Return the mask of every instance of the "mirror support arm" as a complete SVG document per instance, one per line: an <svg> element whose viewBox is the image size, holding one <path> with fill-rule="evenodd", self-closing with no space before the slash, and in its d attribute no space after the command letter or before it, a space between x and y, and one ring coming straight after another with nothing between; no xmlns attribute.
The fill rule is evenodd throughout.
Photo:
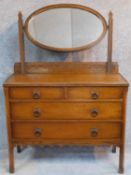
<svg viewBox="0 0 131 175"><path fill-rule="evenodd" d="M113 13L111 12L109 12L109 18L108 33L108 57L107 68L107 72L110 73L112 72L112 49L113 35Z"/></svg>
<svg viewBox="0 0 131 175"><path fill-rule="evenodd" d="M19 35L19 46L20 54L21 68L21 73L24 74L25 72L25 52L24 37L24 27L23 23L22 14L23 13L19 12L18 17L18 21Z"/></svg>

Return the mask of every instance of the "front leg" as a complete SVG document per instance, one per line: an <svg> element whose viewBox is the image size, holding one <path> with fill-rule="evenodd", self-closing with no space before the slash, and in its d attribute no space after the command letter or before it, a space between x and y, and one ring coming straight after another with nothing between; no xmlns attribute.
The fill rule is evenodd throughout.
<svg viewBox="0 0 131 175"><path fill-rule="evenodd" d="M11 142L9 145L8 152L9 150L9 169L10 173L14 173L15 168L14 167L14 146Z"/></svg>
<svg viewBox="0 0 131 175"><path fill-rule="evenodd" d="M120 153L119 158L119 173L122 174L124 173L124 145L120 146L120 148L119 155Z"/></svg>

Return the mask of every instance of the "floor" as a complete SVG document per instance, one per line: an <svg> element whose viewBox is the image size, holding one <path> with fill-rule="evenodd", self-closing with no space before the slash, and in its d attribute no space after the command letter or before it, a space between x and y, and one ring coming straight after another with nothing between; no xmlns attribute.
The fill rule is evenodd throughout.
<svg viewBox="0 0 131 175"><path fill-rule="evenodd" d="M15 149L15 166L16 170L15 175L70 175L117 175L118 169L118 156L119 150L117 147L117 153L111 153L111 148L107 147L70 147L66 146L62 148L58 147L28 147L24 149L22 153L18 154ZM0 151L0 175L9 175L8 168L8 157L7 150L2 150L4 151ZM125 158L126 156L125 167L125 175L131 175L131 150L127 147Z"/></svg>

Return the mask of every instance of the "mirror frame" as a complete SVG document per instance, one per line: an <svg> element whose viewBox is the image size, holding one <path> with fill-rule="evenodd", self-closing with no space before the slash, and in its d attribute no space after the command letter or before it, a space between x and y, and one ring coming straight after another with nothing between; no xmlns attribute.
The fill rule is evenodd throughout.
<svg viewBox="0 0 131 175"><path fill-rule="evenodd" d="M102 40L106 34L106 33L108 29L108 27L107 23L105 19L100 13L93 9L86 6L81 5L77 4L55 4L47 6L46 6L35 11L26 19L24 26L25 32L28 39L35 45L43 49L51 50L52 51L67 52L78 51L86 49L88 49L94 46ZM91 13L97 17L101 22L103 26L103 30L100 36L94 41L90 43L79 47L69 48L59 48L46 45L43 44L34 39L31 35L28 28L30 20L35 16L37 16L37 15L46 11L50 9L54 9L55 8L74 8L84 10L90 13Z"/></svg>

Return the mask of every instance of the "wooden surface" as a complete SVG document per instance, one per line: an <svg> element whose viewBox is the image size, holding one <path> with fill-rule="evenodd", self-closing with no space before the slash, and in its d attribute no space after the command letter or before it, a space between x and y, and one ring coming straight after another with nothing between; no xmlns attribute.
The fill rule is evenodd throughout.
<svg viewBox="0 0 131 175"><path fill-rule="evenodd" d="M9 163L9 169L10 173L14 173L14 146L12 138L13 138L11 124L11 117L10 113L11 113L9 101L10 96L9 94L9 90L8 88L4 88L5 100L6 116L7 117L6 120L7 125L8 141L8 147Z"/></svg>
<svg viewBox="0 0 131 175"><path fill-rule="evenodd" d="M9 77L4 84L6 101L7 120L9 147L10 172L14 172L14 158L13 149L15 145L31 145L52 144L65 145L63 144L72 145L116 145L120 147L119 172L124 172L124 155L125 121L126 97L128 86L128 82L118 73L110 74L106 73L88 74L75 74L71 73L66 73L60 74L56 73L44 74L14 74Z"/></svg>
<svg viewBox="0 0 131 175"><path fill-rule="evenodd" d="M24 52L22 15L19 14L20 43L21 59L21 63L16 63L14 67L14 74L9 77L4 83L5 100L7 119L8 138L9 148L9 169L12 174L14 171L14 146L31 145L40 145L44 144L55 145L102 145L117 146L120 148L119 161L119 172L124 173L124 157L125 137L126 115L126 100L128 88L128 83L124 77L119 72L117 63L112 63L112 18L111 13L108 28L109 32L108 45L108 62L81 63L79 62L39 63L41 62L24 63ZM32 14L26 21L26 27L31 17L49 8L47 7L39 10ZM88 9L86 7L77 5L71 5L74 8L78 7ZM103 17L100 15L103 24L107 27ZM60 5L61 7L65 7L65 5ZM95 11L89 9L95 14ZM102 38L105 34L104 32Z"/></svg>
<svg viewBox="0 0 131 175"><path fill-rule="evenodd" d="M108 28L107 25L105 18L98 12L95 10L85 6L83 6L79 4L53 4L55 5L50 5L37 10L38 11L33 12L27 19L25 22L24 29L25 27L25 32L29 40L34 44L39 47L50 50L57 51L62 51L60 52L65 51L63 52L68 51L77 51L85 49L88 49L94 46L101 41L104 37ZM45 45L35 40L31 35L28 28L28 25L32 17L34 17L39 14L51 9L55 9L53 8L71 8L80 9L88 12L94 15L99 18L99 19L102 23L102 27L103 27L101 34L97 40L83 46L74 48L57 48ZM88 33L87 34L88 36Z"/></svg>
<svg viewBox="0 0 131 175"><path fill-rule="evenodd" d="M121 141L119 153L120 154L119 159L119 173L124 173L124 166L125 152L125 139L126 125L126 109L127 97L127 93L128 89L126 88L124 89L123 100L123 108L122 112L123 120L122 126Z"/></svg>
<svg viewBox="0 0 131 175"><path fill-rule="evenodd" d="M24 75L20 74L13 74L5 81L4 86L56 86L61 85L61 86L65 85L69 86L74 85L74 86L78 85L83 86L81 85L92 86L128 86L128 84L126 80L119 74L92 74L88 75L84 74L63 74L65 75L59 74L28 74Z"/></svg>
<svg viewBox="0 0 131 175"><path fill-rule="evenodd" d="M24 28L23 21L22 17L23 17L21 12L19 12L18 17L18 21L19 35L19 46L20 54L21 68L21 73L23 73L24 75L25 71L25 64L24 66L25 62L25 52L24 37Z"/></svg>
<svg viewBox="0 0 131 175"><path fill-rule="evenodd" d="M107 67L108 63L106 62L26 62L25 65L25 71L26 73L39 74L51 74L49 73L58 74L82 74L103 73L108 72L107 69ZM14 72L17 73L22 73L21 70L21 63L15 63L14 68ZM118 73L118 64L115 62L113 62L111 66L112 68L112 73Z"/></svg>
<svg viewBox="0 0 131 175"><path fill-rule="evenodd" d="M112 71L112 57L113 43L113 13L111 12L109 12L109 17L108 32L108 53L107 60L108 58L107 63L107 69L108 73L111 73Z"/></svg>
<svg viewBox="0 0 131 175"><path fill-rule="evenodd" d="M43 138L54 139L69 139L67 140L74 139L95 139L93 138L105 139L120 138L121 134L121 125L118 123L99 123L81 122L51 122L47 123L23 123L14 123L13 126L13 137L17 139L17 138L22 139L22 138L27 139L27 138L30 139L36 138L37 139ZM38 128L40 133L39 134L38 136L36 133ZM109 130L111 132L106 132ZM96 134L95 132L96 129ZM94 131L94 136L93 134Z"/></svg>
<svg viewBox="0 0 131 175"><path fill-rule="evenodd" d="M33 99L33 95L36 93L40 94L39 95L39 98L42 99L48 99L46 100L53 99L60 99L64 98L65 95L64 88L60 87L50 87L38 88L40 87L34 88L32 87L28 88L20 87L22 88L15 87L17 88L11 88L10 91L10 95L12 99Z"/></svg>
<svg viewBox="0 0 131 175"><path fill-rule="evenodd" d="M65 103L57 102L29 102L23 101L25 102L20 101L22 102L12 102L11 104L12 118L14 120L31 120L35 122L39 121L40 120L66 120L66 119L70 120L75 119L102 120L122 120L121 114L122 110L122 103L120 102L63 102ZM35 111L37 110L40 114L37 116L35 115ZM97 114L94 114L93 116L93 110L97 110ZM110 110L108 111L109 106L110 106ZM21 108L23 109L25 110L21 110Z"/></svg>
<svg viewBox="0 0 131 175"><path fill-rule="evenodd" d="M35 98L33 97L35 93L38 94L38 99L43 100L61 100L65 99L72 100L82 100L93 99L93 94L95 93L97 97L95 98L100 99L118 99L122 98L123 94L123 89L122 87L116 88L118 87L87 87L83 86L79 87L80 86L74 87L71 86L67 87L60 86L56 87L16 87L10 88L10 97L13 101L13 99L16 99L23 100L25 99L30 100Z"/></svg>

